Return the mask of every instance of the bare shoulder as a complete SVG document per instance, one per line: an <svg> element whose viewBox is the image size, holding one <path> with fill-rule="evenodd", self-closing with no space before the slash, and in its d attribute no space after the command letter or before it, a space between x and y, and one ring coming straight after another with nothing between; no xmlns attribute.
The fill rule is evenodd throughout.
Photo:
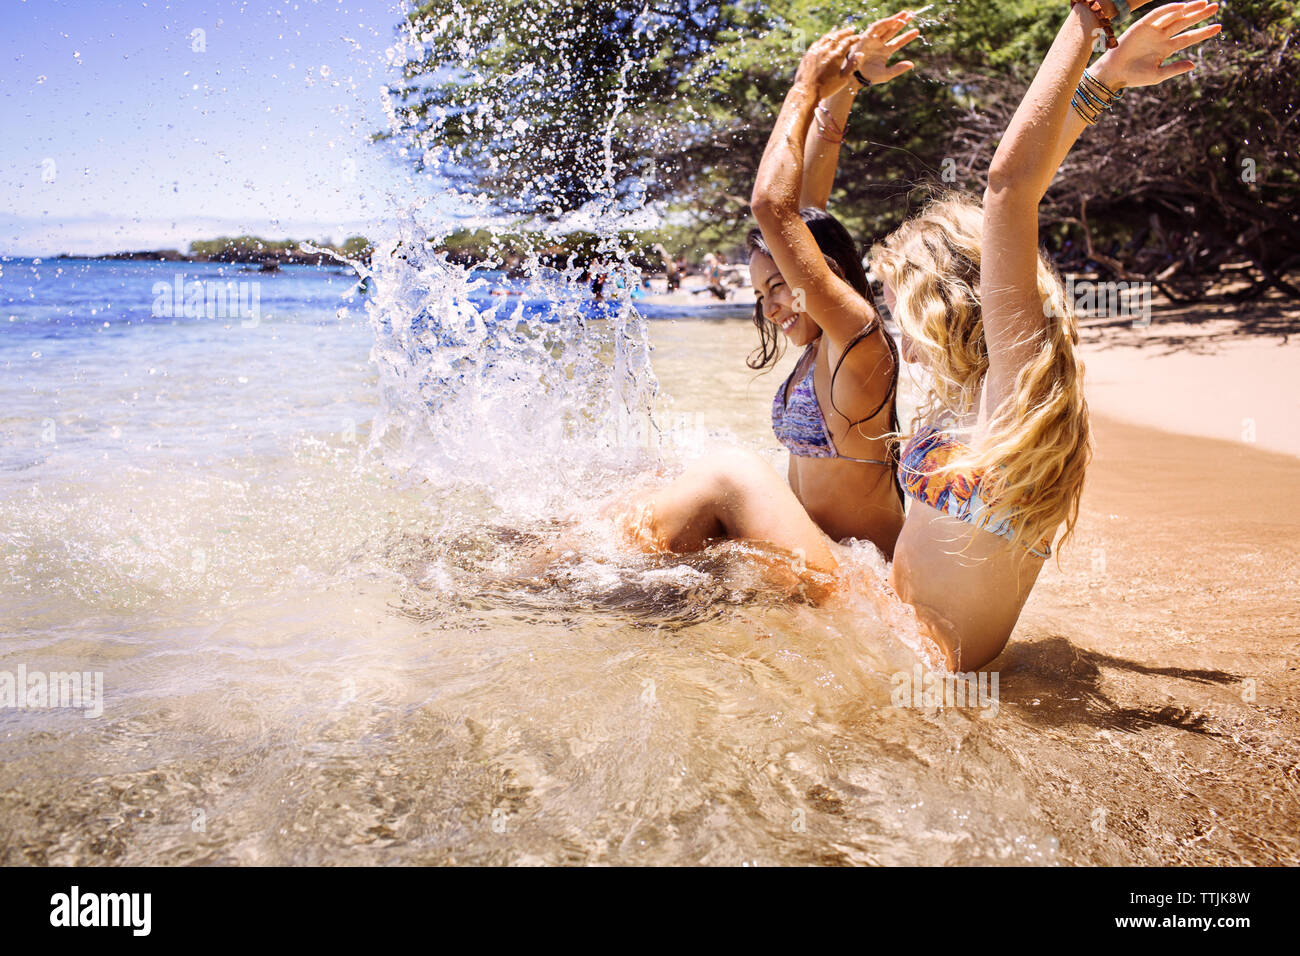
<svg viewBox="0 0 1300 956"><path fill-rule="evenodd" d="M825 381L828 386L834 376L835 400L840 405L856 400L869 402L874 407L887 397L897 369L898 360L887 332L877 321L862 323L854 334L843 341L826 335L818 359L825 369Z"/></svg>

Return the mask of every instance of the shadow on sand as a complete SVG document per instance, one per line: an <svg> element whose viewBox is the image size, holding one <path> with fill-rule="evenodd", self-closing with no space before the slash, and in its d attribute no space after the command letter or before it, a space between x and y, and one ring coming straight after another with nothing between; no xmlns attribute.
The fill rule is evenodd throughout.
<svg viewBox="0 0 1300 956"><path fill-rule="evenodd" d="M1223 734L1210 727L1207 715L1170 705L1145 707L1120 705L1102 690L1105 668L1132 674L1212 685L1228 685L1241 682L1241 677L1224 671L1151 666L1079 648L1063 637L1057 636L1030 643L1022 642L1009 646L994 664L1001 674L1001 706L1013 706L1025 720L1033 724L1058 727L1082 726L1135 733L1158 725L1218 738Z"/></svg>

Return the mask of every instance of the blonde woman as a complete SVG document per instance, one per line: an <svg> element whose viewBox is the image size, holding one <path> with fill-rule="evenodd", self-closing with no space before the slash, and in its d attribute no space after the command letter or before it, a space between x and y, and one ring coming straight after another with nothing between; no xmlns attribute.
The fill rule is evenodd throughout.
<svg viewBox="0 0 1300 956"><path fill-rule="evenodd" d="M885 300L902 329L903 357L926 367L935 383L902 450L900 474L910 504L896 547L889 581L951 670L982 668L1002 651L1060 529L1062 542L1073 532L1091 446L1075 319L1059 278L1038 248L1038 206L1060 163L1087 126L1101 119L1124 88L1155 85L1193 70L1190 59L1166 63L1167 58L1220 32L1217 24L1196 28L1219 8L1202 0L1162 5L1132 25L1116 43L1111 25L1120 12L1110 0L1071 3L1054 42L995 153L982 206L956 198L936 202L895 231L872 252L872 266L883 280ZM801 233L799 169L818 103L838 93L852 77L860 37L842 29L815 42L801 63L760 167L752 205L762 233L791 240L771 245L775 269L791 273L815 257ZM741 455L722 462L693 505L732 537L761 539L800 556L813 571L834 572L839 548L821 532L786 486ZM672 547L683 518L670 507L683 499L671 486L626 520L644 547ZM808 312L832 314L845 294L832 283L806 290ZM1108 34L1108 49L1085 73L1096 37ZM678 538L698 548L707 540Z"/></svg>
<svg viewBox="0 0 1300 956"><path fill-rule="evenodd" d="M902 330L904 358L923 364L936 383L903 450L900 472L910 503L891 573L891 583L954 670L979 668L1001 653L1059 530L1067 540L1075 526L1085 470L1092 454L1074 316L1059 279L1038 248L1038 206L1062 160L1087 126L1101 120L1123 88L1158 84L1193 69L1190 59L1165 64L1167 57L1218 34L1219 24L1195 28L1219 8L1203 1L1161 5L1114 41L1111 21L1118 12L1110 0L1092 0L1091 4L1073 3L1042 65L1002 139L992 162L982 208L964 201L940 201L900 227L872 252L872 264L885 286L885 298ZM837 53L830 40L819 54L820 76L835 77ZM1095 37L1110 35L1106 53L1086 71Z"/></svg>

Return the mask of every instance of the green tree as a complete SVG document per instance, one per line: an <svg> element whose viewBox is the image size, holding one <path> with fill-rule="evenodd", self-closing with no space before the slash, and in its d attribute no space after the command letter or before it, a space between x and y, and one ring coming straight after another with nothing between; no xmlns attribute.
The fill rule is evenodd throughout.
<svg viewBox="0 0 1300 956"><path fill-rule="evenodd" d="M445 174L497 198L499 209L559 214L600 196L665 200L673 211L663 232L695 251L737 245L749 221L748 196L766 139L804 48L824 31L894 13L900 5L832 0L773 0L769 3L689 0L652 0L647 6L606 0L580 8L569 0L434 1L411 15L426 54L406 66L410 84L400 92L422 157L434 159ZM1132 90L1102 123L1087 131L1054 182L1042 210L1045 240L1057 253L1117 274L1155 278L1173 295L1200 295L1205 277L1245 261L1256 294L1270 285L1296 295L1285 274L1300 263L1300 82L1300 16L1287 0L1237 0L1222 12L1224 35L1197 54L1201 66L1192 76L1153 90ZM978 196L996 144L1062 20L1062 0L1007 0L995 5L947 0L921 17L927 43L907 49L919 69L892 84L860 93L847 129L831 208L865 244L893 228L935 189L958 188Z"/></svg>
<svg viewBox="0 0 1300 956"><path fill-rule="evenodd" d="M556 215L579 208L594 198L623 196L639 202L654 173L659 145L659 129L647 124L643 105L678 95L679 80L731 19L730 4L696 0L646 0L638 4L602 0L578 5L568 0L431 0L410 13L405 31L420 51L405 66L406 84L393 92L402 106L401 120L418 166L436 164L440 173L465 188L487 188L499 209L526 214Z"/></svg>

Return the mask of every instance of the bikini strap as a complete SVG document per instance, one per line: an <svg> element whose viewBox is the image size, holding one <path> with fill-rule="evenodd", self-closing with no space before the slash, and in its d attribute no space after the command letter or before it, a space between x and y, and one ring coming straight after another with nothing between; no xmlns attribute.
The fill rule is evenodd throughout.
<svg viewBox="0 0 1300 956"><path fill-rule="evenodd" d="M849 352L873 331L879 329L884 337L893 363L890 386L885 398L866 416L856 421L850 421L849 428L853 429L873 418L896 398L900 368L900 359L896 344L885 329L878 310L875 319L862 328L845 347L834 367L830 383L830 402L833 410L847 421L847 417L839 410L834 397L834 385L839 371ZM899 474L900 459L897 440L892 440L888 442L889 456L888 464L894 472L894 486L900 503L904 501L904 494ZM889 428L891 434L898 435L899 425L896 405L889 412Z"/></svg>
<svg viewBox="0 0 1300 956"><path fill-rule="evenodd" d="M798 373L799 367L805 360L810 351L815 347L816 343L814 342L805 347L804 351L800 356L790 374L784 381L780 388L780 393L783 407L788 407L790 386ZM805 376L815 368L815 360L810 365L809 370L805 371Z"/></svg>
<svg viewBox="0 0 1300 956"><path fill-rule="evenodd" d="M892 338L883 332L883 327L878 319L863 327L844 348L834 367L830 384L830 399L833 410L847 421L847 416L840 412L834 398L834 383L844 361L851 350L875 330L880 328L889 344L892 359L894 363L894 370L889 391L883 400L866 416L856 421L850 421L849 428L853 428L874 418L889 402L896 395L897 385L898 360ZM891 418L891 429L897 431L896 424Z"/></svg>

